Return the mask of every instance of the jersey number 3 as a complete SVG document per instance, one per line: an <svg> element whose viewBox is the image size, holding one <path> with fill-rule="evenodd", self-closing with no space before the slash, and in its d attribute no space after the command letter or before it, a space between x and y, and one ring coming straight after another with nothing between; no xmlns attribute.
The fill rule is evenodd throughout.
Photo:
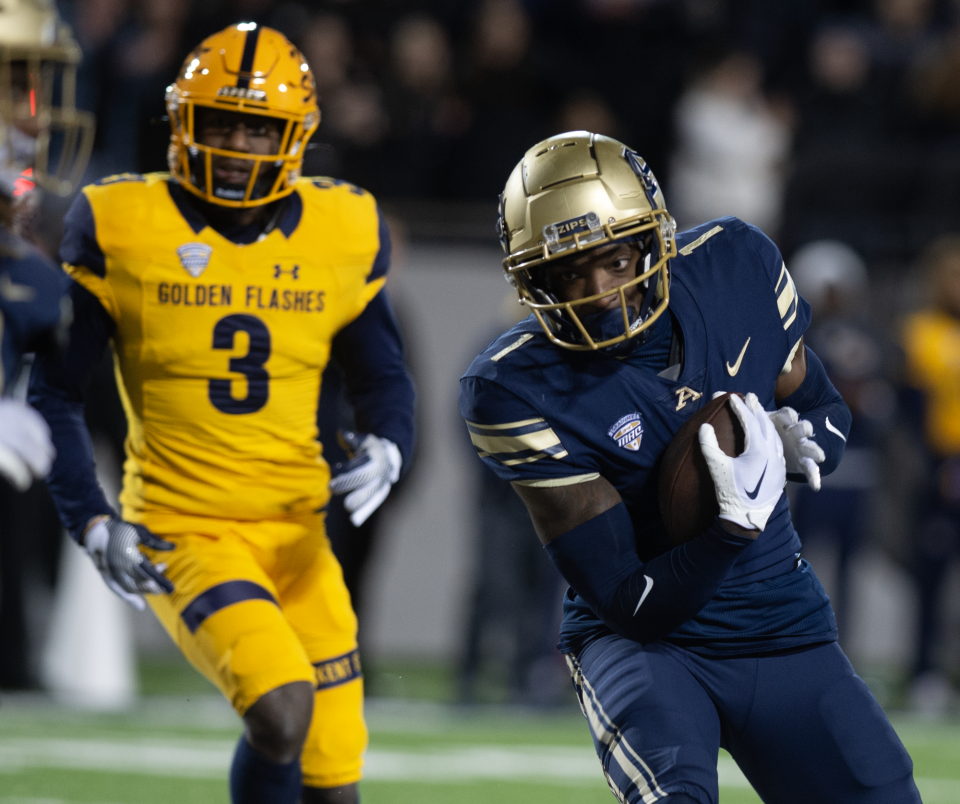
<svg viewBox="0 0 960 804"><path fill-rule="evenodd" d="M220 412L233 415L252 413L260 410L267 403L269 395L269 375L264 365L271 355L271 335L265 324L255 316L243 314L233 314L220 319L214 327L212 349L229 350L234 349L235 335L239 330L247 333L249 341L248 352L243 356L229 358L229 371L245 375L247 383L247 395L241 399L235 398L231 392L233 381L228 379L209 379L208 393L210 401Z"/></svg>

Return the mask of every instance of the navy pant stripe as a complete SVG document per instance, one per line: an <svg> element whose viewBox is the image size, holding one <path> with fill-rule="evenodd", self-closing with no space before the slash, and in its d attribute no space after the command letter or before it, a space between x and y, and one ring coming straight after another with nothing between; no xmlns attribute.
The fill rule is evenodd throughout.
<svg viewBox="0 0 960 804"><path fill-rule="evenodd" d="M236 580L222 583L210 588L196 597L181 613L181 617L191 633L195 633L202 622L211 615L228 606L248 600L264 600L278 605L274 597L268 590L256 583L244 580Z"/></svg>
<svg viewBox="0 0 960 804"><path fill-rule="evenodd" d="M359 651L355 649L347 653L314 664L317 682L316 690L324 690L344 684L362 676Z"/></svg>

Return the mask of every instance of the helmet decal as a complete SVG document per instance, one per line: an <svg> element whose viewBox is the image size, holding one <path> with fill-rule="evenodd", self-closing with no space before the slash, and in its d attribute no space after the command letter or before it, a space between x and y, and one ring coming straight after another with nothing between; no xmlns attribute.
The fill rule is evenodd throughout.
<svg viewBox="0 0 960 804"><path fill-rule="evenodd" d="M656 178L648 164L634 151L624 146L623 151L623 156L640 180L647 194L648 198L653 206L658 206L657 195L661 191Z"/></svg>
<svg viewBox="0 0 960 804"><path fill-rule="evenodd" d="M260 34L260 29L255 23L251 29L247 31L242 54L236 86L240 89L244 90L249 89L250 80L253 69L257 46Z"/></svg>

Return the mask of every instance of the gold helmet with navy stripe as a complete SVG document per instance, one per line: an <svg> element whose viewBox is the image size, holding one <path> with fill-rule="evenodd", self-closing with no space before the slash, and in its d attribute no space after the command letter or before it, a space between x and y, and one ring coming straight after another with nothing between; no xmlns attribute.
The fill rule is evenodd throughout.
<svg viewBox="0 0 960 804"><path fill-rule="evenodd" d="M509 281L517 289L521 302L532 310L551 342L571 350L595 350L621 343L640 334L663 314L669 302L669 260L676 255L676 223L666 209L662 191L647 163L634 151L612 138L583 131L555 135L530 148L512 173L501 196L498 232L505 254L503 266ZM550 292L544 268L549 262L612 242L638 242L644 254L636 277L604 293L572 301L560 301ZM616 336L599 339L586 328L576 308L618 294L622 316L622 328ZM643 307L639 315L628 308L624 290L636 284L645 287Z"/></svg>
<svg viewBox="0 0 960 804"><path fill-rule="evenodd" d="M69 27L60 18L53 0L4 0L0 5L0 194L11 195L18 178L27 171L35 183L59 195L67 195L76 188L85 169L93 145L94 119L92 113L75 109L76 68L81 59L81 51Z"/></svg>
<svg viewBox="0 0 960 804"><path fill-rule="evenodd" d="M299 176L307 143L319 124L320 114L313 75L300 51L277 31L250 22L233 25L207 38L186 59L176 81L167 90L166 102L172 130L168 161L172 174L186 190L209 202L233 208L250 207L266 204L290 194ZM265 116L277 120L280 125L280 145L277 153L262 155L211 147L198 142L195 115L197 107ZM214 156L246 160L254 164L244 188L216 187L211 163Z"/></svg>

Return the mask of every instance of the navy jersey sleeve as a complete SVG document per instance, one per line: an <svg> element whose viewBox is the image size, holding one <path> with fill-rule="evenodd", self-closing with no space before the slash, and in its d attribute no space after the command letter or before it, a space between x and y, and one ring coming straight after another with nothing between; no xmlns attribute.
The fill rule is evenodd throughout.
<svg viewBox="0 0 960 804"><path fill-rule="evenodd" d="M15 255L0 259L0 381L0 394L15 377L23 354L29 352L44 352L62 346L70 316L70 309L67 291L70 283L68 278L57 266L25 244L11 239L8 244Z"/></svg>
<svg viewBox="0 0 960 804"><path fill-rule="evenodd" d="M79 284L71 283L70 294L75 312L66 349L61 355L39 355L30 378L29 401L44 417L49 425L57 455L47 482L64 524L75 539L79 541L87 524L92 517L103 514L115 515L96 479L91 441L84 421L84 395L88 381L114 330L114 323L97 299Z"/></svg>
<svg viewBox="0 0 960 804"><path fill-rule="evenodd" d="M599 477L598 467L590 461L590 453L582 452L580 464L571 455L571 445L564 444L552 425L533 407L496 382L478 376L468 375L461 379L459 406L472 442L481 460L504 480L532 486L558 486L587 481Z"/></svg>
<svg viewBox="0 0 960 804"><path fill-rule="evenodd" d="M777 246L760 230L754 226L746 225L755 249L768 281L771 286L788 346L791 351L809 327L811 319L810 306L798 293Z"/></svg>
<svg viewBox="0 0 960 804"><path fill-rule="evenodd" d="M385 288L379 292L358 317L335 336L332 346L332 356L343 370L348 400L353 410L358 431L377 435L393 441L400 451L405 470L411 461L414 439L414 386L404 363L402 341Z"/></svg>
<svg viewBox="0 0 960 804"><path fill-rule="evenodd" d="M60 249L60 257L63 262L76 266L84 266L97 276L104 277L106 272L104 254L97 240L95 221L90 203L82 191L76 197L64 219L64 234Z"/></svg>

